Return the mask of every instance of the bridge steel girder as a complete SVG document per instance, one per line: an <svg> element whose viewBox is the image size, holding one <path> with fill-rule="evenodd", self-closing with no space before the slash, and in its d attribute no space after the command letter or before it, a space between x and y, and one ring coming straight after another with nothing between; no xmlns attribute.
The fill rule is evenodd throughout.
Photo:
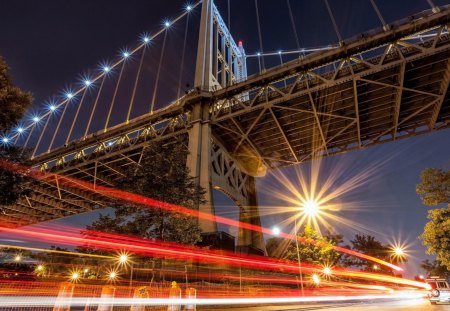
<svg viewBox="0 0 450 311"><path fill-rule="evenodd" d="M448 95L450 46L450 36L445 24L435 28L427 41L421 43L418 39L401 38L377 47L367 46L365 41L356 53L338 61L336 68L325 62L319 67L297 72L291 70L285 80L268 79L273 82L254 87L255 83L250 76L248 86L243 82L212 94L217 106L212 111L211 123L214 135L226 142L224 146L233 157L242 160L251 157L248 151L268 165L269 170L319 157L340 153L448 127L450 99ZM292 62L273 70L287 72L285 67L294 67L301 63L305 69L308 63L323 54L339 54L339 50L310 54L302 60ZM250 96L246 102L238 101L240 94L230 95L238 88ZM409 24L411 32L407 32L404 26L399 26L400 32L410 37L414 32L415 24ZM449 20L449 10L439 15L436 20ZM424 25L436 24L425 18ZM387 39L393 35L383 34ZM231 97L223 98L224 94Z"/></svg>

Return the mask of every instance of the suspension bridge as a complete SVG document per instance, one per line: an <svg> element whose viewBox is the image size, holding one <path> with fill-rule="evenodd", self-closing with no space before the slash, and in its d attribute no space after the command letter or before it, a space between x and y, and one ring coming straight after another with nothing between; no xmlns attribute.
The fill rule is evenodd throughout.
<svg viewBox="0 0 450 311"><path fill-rule="evenodd" d="M448 87L450 80L450 6L437 7L429 0L430 9L390 24L385 22L374 0L370 2L381 23L381 27L347 39L342 38L328 0L324 1L339 42L316 49L300 49L297 31L293 28L298 49L294 51L264 52L263 48L257 0L255 2L261 52L247 56L242 42L236 42L212 0L204 0L188 6L176 19L166 21L161 29L152 34L145 34L134 48L122 50L117 61L102 63L99 69L83 76L78 86L64 91L63 97L52 100L46 108L3 136L2 142L17 144L29 149L34 167L53 176L33 186L33 194L22 198L14 205L1 207L2 225L16 227L43 222L107 207L104 194L60 183L58 176L65 176L98 186L113 187L116 180L124 176L124 167L140 164L144 151L156 141L185 144L190 152L186 164L200 186L206 190L207 203L199 206L199 211L214 214L213 189L218 189L228 195L240 208L240 220L256 225L260 224L255 179L268 171L318 158L346 152L448 128L450 121L450 100ZM184 22L184 37L177 49L182 52L179 61L178 88L164 84L164 76L172 73L162 68L167 48L175 46L169 37L170 27ZM243 252L263 254L265 250L262 234L241 229L237 244ZM196 53L189 53L190 12L200 10ZM205 234L217 235L217 226L214 221L201 219L199 225ZM185 69L188 63L195 63L195 70L191 76L194 82L183 94L181 83L190 73ZM258 59L258 71L249 75L247 64L249 58ZM266 68L265 60L269 57L280 58L280 64ZM172 90L174 100L170 99L163 87ZM296 23L288 0L290 21ZM146 69L152 77L145 80ZM148 98L149 85L154 85Z"/></svg>

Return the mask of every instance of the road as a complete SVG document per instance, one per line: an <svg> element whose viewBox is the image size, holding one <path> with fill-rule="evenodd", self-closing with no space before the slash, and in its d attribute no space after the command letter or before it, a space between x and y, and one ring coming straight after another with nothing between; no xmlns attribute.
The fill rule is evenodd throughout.
<svg viewBox="0 0 450 311"><path fill-rule="evenodd" d="M358 311L362 310L381 311L450 311L450 304L431 305L428 300L420 299L412 299L410 300L393 301L383 302L375 302L353 303L331 304L316 304L294 305L286 305L282 306L278 305L265 306L231 307L224 307L214 308L210 307L196 308L202 310L226 311L224 310L241 311L298 311L296 310L303 311L323 310L332 311Z"/></svg>

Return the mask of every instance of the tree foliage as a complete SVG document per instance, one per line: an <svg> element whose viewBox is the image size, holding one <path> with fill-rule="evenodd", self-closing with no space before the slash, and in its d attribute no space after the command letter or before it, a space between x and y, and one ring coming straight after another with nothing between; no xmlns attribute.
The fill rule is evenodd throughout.
<svg viewBox="0 0 450 311"><path fill-rule="evenodd" d="M27 108L31 105L32 99L30 93L25 92L13 85L8 67L0 56L0 135L4 135L10 128L18 122ZM9 205L15 202L20 196L28 193L29 191L25 185L26 177L10 169L0 168L0 206L4 205ZM6 161L11 164L27 164L27 155L23 153L21 149L14 146L4 144L0 146L0 160ZM4 212L0 207L0 211Z"/></svg>
<svg viewBox="0 0 450 311"><path fill-rule="evenodd" d="M432 206L443 204L447 204L447 207L433 210L429 210L428 215L429 222L425 226L424 231L419 238L421 239L423 244L427 247L427 254L436 254L438 263L450 269L450 170L444 170L436 168L426 168L421 174L421 181L416 187L416 191L425 205Z"/></svg>
<svg viewBox="0 0 450 311"><path fill-rule="evenodd" d="M8 130L17 123L17 122L22 116L27 108L31 105L32 99L31 94L23 91L19 88L13 85L9 72L9 68L0 56L0 126L0 133L3 133Z"/></svg>
<svg viewBox="0 0 450 311"><path fill-rule="evenodd" d="M416 192L419 195L424 205L433 206L441 204L450 204L450 170L446 171L436 168L426 168L421 174L421 182L416 187Z"/></svg>
<svg viewBox="0 0 450 311"><path fill-rule="evenodd" d="M439 276L448 279L450 278L450 270L446 267L441 264L442 263L437 260L433 260L435 261L431 262L428 260L424 260L421 264L421 268L425 270L427 272L427 276Z"/></svg>
<svg viewBox="0 0 450 311"><path fill-rule="evenodd" d="M374 236L361 234L356 234L353 240L350 241L351 245L352 246L348 246L353 250L361 253L367 255L389 262L396 264L407 261L405 257L401 256L397 256L393 254L393 250L391 246L384 244L376 239ZM354 256L345 255L343 261L345 266L349 266L360 267L364 270L369 271L376 271L391 272L388 268L374 264L373 262L359 258L353 257Z"/></svg>
<svg viewBox="0 0 450 311"><path fill-rule="evenodd" d="M310 226L305 226L304 231L298 235L301 239L315 241L315 243L299 243L299 253L301 262L322 265L334 265L338 260L340 256L333 248L335 244L335 242L328 238L321 235ZM297 253L297 249L295 241L283 239L283 238L274 237L267 240L266 244L266 248L269 256L281 259L296 261L298 260Z"/></svg>
<svg viewBox="0 0 450 311"><path fill-rule="evenodd" d="M177 141L169 142L155 142L145 149L140 166L129 166L122 179L116 183L116 187L134 193L165 202L179 205L190 208L195 208L199 202L204 202L204 191L197 186L194 179L190 175L185 163L188 152L185 145ZM157 208L126 202L117 202L113 204L114 216L103 215L87 229L138 236L148 239L152 239L189 244L194 244L200 240L200 231L196 219L182 214L173 213Z"/></svg>
<svg viewBox="0 0 450 311"><path fill-rule="evenodd" d="M443 208L441 209L436 209L428 211L428 217L430 220L425 226L424 231L420 237L424 245L427 246L427 254L437 254L437 260L441 262L446 267L450 268L450 208Z"/></svg>

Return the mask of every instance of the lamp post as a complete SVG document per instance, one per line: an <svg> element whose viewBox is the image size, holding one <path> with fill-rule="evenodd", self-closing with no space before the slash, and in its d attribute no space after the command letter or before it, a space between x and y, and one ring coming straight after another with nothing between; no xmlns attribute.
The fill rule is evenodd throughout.
<svg viewBox="0 0 450 311"><path fill-rule="evenodd" d="M130 267L130 274L129 285L130 289L132 287L133 279L133 272L134 272L133 268L133 263L129 260L129 256L128 255L124 253L119 256L118 261L120 265L129 265Z"/></svg>
<svg viewBox="0 0 450 311"><path fill-rule="evenodd" d="M295 239L296 245L297 256L299 271L300 283L301 291L301 295L304 296L303 279L302 275L302 271L301 262L299 245L298 240L298 236L297 221L295 217L294 222Z"/></svg>

